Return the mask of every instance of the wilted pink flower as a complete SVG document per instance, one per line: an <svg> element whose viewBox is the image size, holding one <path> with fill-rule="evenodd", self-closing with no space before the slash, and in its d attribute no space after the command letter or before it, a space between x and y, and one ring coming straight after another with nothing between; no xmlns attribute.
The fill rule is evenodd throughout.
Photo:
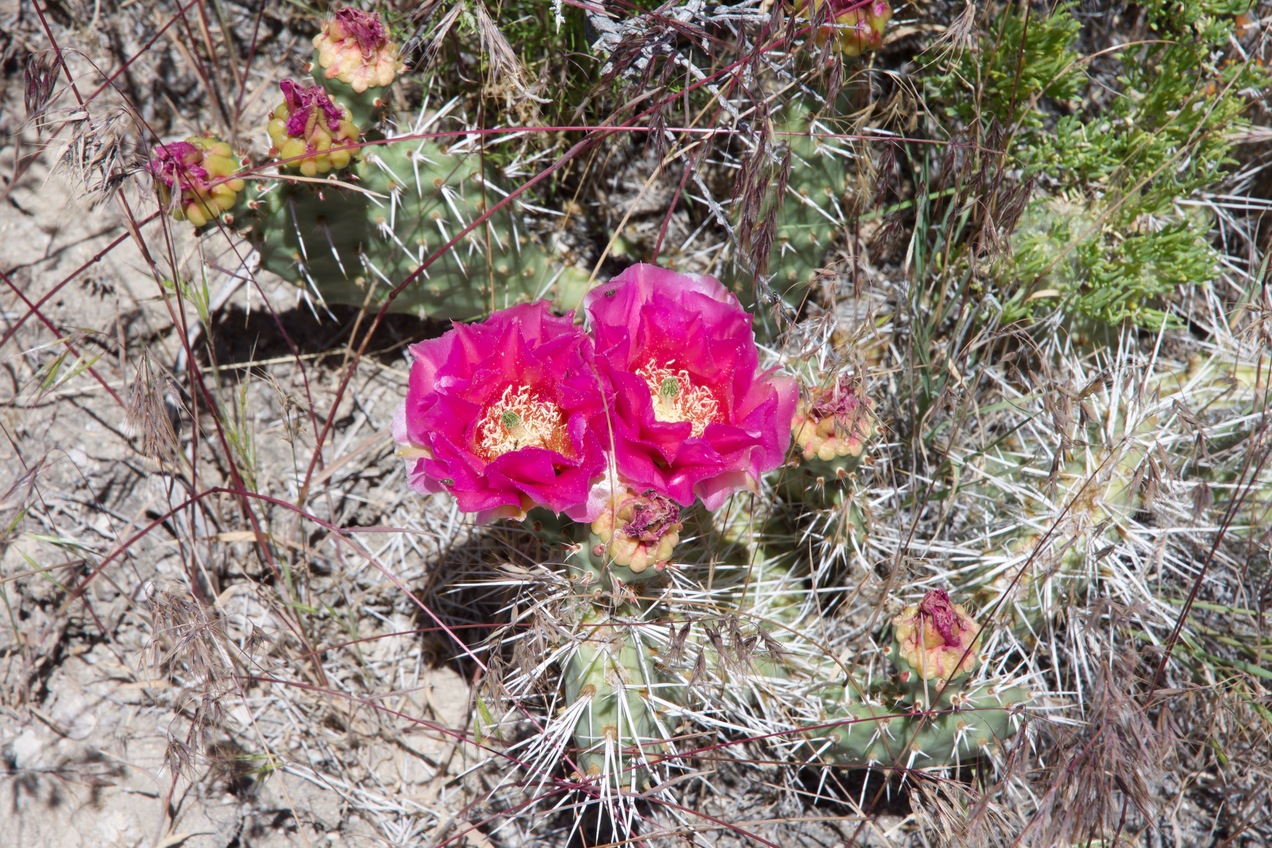
<svg viewBox="0 0 1272 848"><path fill-rule="evenodd" d="M361 94L369 88L387 86L393 81L401 66L397 56L397 45L390 40L387 30L378 14L351 8L344 8L337 11L325 22L321 32L312 40L317 52L317 63L324 71L324 77L328 80L336 79L350 86L354 92Z"/></svg>
<svg viewBox="0 0 1272 848"><path fill-rule="evenodd" d="M592 523L591 530L601 541L598 552L609 556L615 564L628 567L636 574L640 574L652 565L657 568L669 561L672 552L679 541L681 507L673 501L651 490L642 495L621 486L606 503L600 514Z"/></svg>
<svg viewBox="0 0 1272 848"><path fill-rule="evenodd" d="M352 146L359 140L360 132L352 120L349 110L333 100L321 86L301 86L290 79L279 83L285 99L271 115L267 128L272 145L271 154L282 159L287 167L299 169L304 176L310 177L349 166L356 149Z"/></svg>
<svg viewBox="0 0 1272 848"><path fill-rule="evenodd" d="M588 497L607 467L604 451L606 393L594 369L592 340L573 324L570 316L555 318L544 301L501 310L479 325L457 325L440 338L416 343L407 397L394 422L394 436L407 463L412 487L424 493L448 492L455 496L462 511L479 513L479 520L522 516L536 504L579 520L592 521L603 505L603 493Z"/></svg>
<svg viewBox="0 0 1272 848"><path fill-rule="evenodd" d="M760 475L781 465L789 440L797 393L794 381L761 369L750 318L733 295L711 276L680 274L643 263L629 268L610 282L592 289L584 303L596 342L597 358L614 386L615 402L612 420L615 462L620 477L636 490L652 489L685 506L699 496L708 509L717 509L732 492L756 486Z"/></svg>
<svg viewBox="0 0 1272 848"><path fill-rule="evenodd" d="M800 401L793 422L793 434L795 443L805 461L818 460L827 464L847 458L860 458L866 441L875 432L874 419L872 413L873 404L858 387L842 377L829 386L811 388L807 398Z"/></svg>
<svg viewBox="0 0 1272 848"><path fill-rule="evenodd" d="M176 220L188 220L196 227L201 227L233 208L244 185L244 179L233 176L242 169L243 162L232 153L230 146L217 138L195 136L182 141L157 145L152 149L149 167L163 204Z"/></svg>
<svg viewBox="0 0 1272 848"><path fill-rule="evenodd" d="M978 663L975 646L980 630L976 621L969 615L961 604L952 603L947 592L939 588L927 592L919 604L905 608L893 621L893 632L895 657L907 664L923 680L943 679L948 680L973 671Z"/></svg>

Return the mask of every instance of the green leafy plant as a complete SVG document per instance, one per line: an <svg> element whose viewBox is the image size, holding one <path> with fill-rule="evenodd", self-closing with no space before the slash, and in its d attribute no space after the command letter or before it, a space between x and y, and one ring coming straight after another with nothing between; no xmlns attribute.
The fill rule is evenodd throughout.
<svg viewBox="0 0 1272 848"><path fill-rule="evenodd" d="M958 55L947 72L933 76L930 92L958 122L973 129L976 138L991 139L991 125L1007 128L1001 168L1018 169L1033 191L1008 248L988 273L1007 322L1033 318L1045 307L1113 325L1127 320L1154 328L1171 321L1168 298L1182 288L1214 280L1219 272L1218 252L1210 245L1211 218L1191 202L1223 180L1233 160L1234 135L1248 107L1247 92L1261 83L1265 71L1254 62L1223 60L1236 26L1232 4L1185 3L1156 6L1147 14L1157 39L1118 49L1118 78L1114 85L1090 78L1087 61L1074 45L1079 25L1067 4L1048 15L1011 3L995 32ZM1092 98L1097 84L1107 90L1103 98ZM1079 106L1105 99L1107 107Z"/></svg>

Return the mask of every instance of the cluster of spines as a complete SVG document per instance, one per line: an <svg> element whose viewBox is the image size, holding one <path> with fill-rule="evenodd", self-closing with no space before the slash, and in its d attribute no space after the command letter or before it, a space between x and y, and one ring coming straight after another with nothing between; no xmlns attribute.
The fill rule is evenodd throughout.
<svg viewBox="0 0 1272 848"><path fill-rule="evenodd" d="M1004 545L1005 556L986 556L963 582L983 606L1000 608L999 621L1029 650L1065 615L1070 599L1084 594L1105 577L1115 584L1138 583L1138 575L1120 574L1122 553L1130 545L1154 546L1138 529L1137 515L1148 507L1144 496L1153 465L1161 461L1161 434L1174 431L1163 426L1163 418L1178 415L1181 402L1230 419L1267 406L1257 374L1269 366L1266 357L1251 363L1227 357L1195 357L1182 369L1156 377L1147 385L1113 385L1085 396L1083 418L1089 421L1057 449L1047 492L1036 492L1022 479L1020 509L1026 519ZM1007 463L994 477L1020 478L1026 466ZM1251 501L1269 502L1268 493L1256 485ZM1158 618L1163 625L1175 615L1165 607ZM1108 379L1116 382L1132 378L1130 369ZM1150 607L1158 602L1147 595L1140 600Z"/></svg>
<svg viewBox="0 0 1272 848"><path fill-rule="evenodd" d="M654 761L661 757L657 746L671 735L660 727L654 700L668 688L656 668L651 647L642 634L649 626L639 619L639 610L628 609L629 616L608 612L588 602L563 670L563 687L568 709L573 706L576 717L573 733L577 751L575 761L581 776L618 789L637 792L647 788Z"/></svg>

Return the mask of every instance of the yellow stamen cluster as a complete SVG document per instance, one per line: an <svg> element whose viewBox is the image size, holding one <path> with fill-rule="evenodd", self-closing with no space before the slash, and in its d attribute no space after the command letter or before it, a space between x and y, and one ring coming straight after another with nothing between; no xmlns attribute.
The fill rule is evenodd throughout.
<svg viewBox="0 0 1272 848"><path fill-rule="evenodd" d="M545 448L566 455L570 454L565 425L565 416L556 404L539 398L531 389L525 386L516 387L509 385L503 392L499 400L487 408L475 428L475 452L489 462L507 453L529 447Z"/></svg>
<svg viewBox="0 0 1272 848"><path fill-rule="evenodd" d="M692 436L700 438L708 424L719 421L719 404L708 387L695 385L686 369L673 370L670 363L661 367L651 362L634 372L649 385L655 420L666 423L690 422Z"/></svg>

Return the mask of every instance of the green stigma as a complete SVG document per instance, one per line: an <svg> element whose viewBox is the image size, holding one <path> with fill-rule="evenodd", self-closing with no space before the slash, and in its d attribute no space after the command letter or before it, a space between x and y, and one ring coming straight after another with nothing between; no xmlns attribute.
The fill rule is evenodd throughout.
<svg viewBox="0 0 1272 848"><path fill-rule="evenodd" d="M504 428L509 430L520 425L521 419L518 414L512 411L504 411L500 418L501 423Z"/></svg>
<svg viewBox="0 0 1272 848"><path fill-rule="evenodd" d="M667 398L675 398L679 393L680 388L678 380L669 376L663 380L660 386L659 391L660 395Z"/></svg>

